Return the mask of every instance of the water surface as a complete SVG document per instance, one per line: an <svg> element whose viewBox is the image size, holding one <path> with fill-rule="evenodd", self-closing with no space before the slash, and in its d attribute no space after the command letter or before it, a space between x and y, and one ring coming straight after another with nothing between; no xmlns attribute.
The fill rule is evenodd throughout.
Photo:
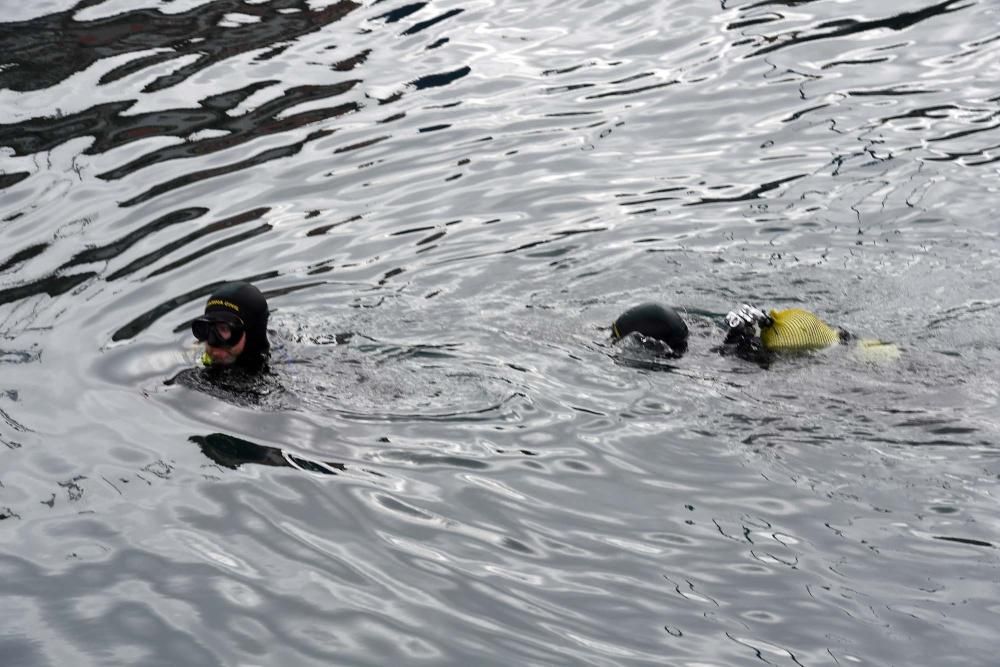
<svg viewBox="0 0 1000 667"><path fill-rule="evenodd" d="M698 665L984 665L994 660L1000 527L997 522L1000 277L996 162L1000 145L997 7L987 2L456 2L53 1L5 4L0 33L0 549L5 615L0 648L3 665L351 664ZM170 379L194 365L188 323L217 283L250 279L268 294L283 362L254 397ZM781 361L767 370L715 354L725 311L746 300L767 307L806 307L860 335L894 340L904 351L898 363L872 364L841 349ZM693 331L689 354L669 363L632 358L609 345L607 326L622 309L650 299L681 307Z"/></svg>

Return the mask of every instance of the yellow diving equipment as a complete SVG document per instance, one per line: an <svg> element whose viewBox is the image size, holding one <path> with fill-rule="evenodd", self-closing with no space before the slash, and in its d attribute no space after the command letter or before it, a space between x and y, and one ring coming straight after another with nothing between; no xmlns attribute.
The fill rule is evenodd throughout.
<svg viewBox="0 0 1000 667"><path fill-rule="evenodd" d="M821 349L839 342L840 336L837 330L829 326L814 314L801 309L794 308L779 311L773 310L769 313L770 322L761 322L761 341L765 349L772 351L805 351Z"/></svg>
<svg viewBox="0 0 1000 667"><path fill-rule="evenodd" d="M894 361L902 355L897 345L876 339L856 339L829 326L813 313L800 309L793 308L779 311L772 310L769 314L770 320L760 322L761 331L760 338L763 346L767 351L782 352L797 352L823 349L839 342L854 339L854 353L862 360L872 362Z"/></svg>

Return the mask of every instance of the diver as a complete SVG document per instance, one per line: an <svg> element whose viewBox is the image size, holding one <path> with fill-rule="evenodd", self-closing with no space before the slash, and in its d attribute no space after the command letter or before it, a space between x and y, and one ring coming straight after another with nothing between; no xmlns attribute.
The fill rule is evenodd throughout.
<svg viewBox="0 0 1000 667"><path fill-rule="evenodd" d="M747 303L742 305L726 314L727 333L722 345L715 349L722 355L732 355L767 367L777 354L813 351L848 342L854 338L848 331L830 326L812 312L796 308L766 312Z"/></svg>
<svg viewBox="0 0 1000 667"><path fill-rule="evenodd" d="M800 308L772 310L768 313L752 305L743 304L725 316L727 328L722 344L712 349L724 356L733 356L756 363L767 368L777 355L819 350L838 344L856 343L855 349L863 359L870 361L897 359L900 351L896 345L875 339L859 339L844 329L831 327L815 314ZM687 349L688 328L676 310L670 307L652 303L645 303L625 311L612 325L612 341L617 342L630 335L637 337L643 347L668 358L679 358Z"/></svg>
<svg viewBox="0 0 1000 667"><path fill-rule="evenodd" d="M196 339L205 345L201 361L207 368L236 367L252 371L262 370L266 366L270 351L267 330L269 311L265 296L254 286L245 282L231 282L223 285L211 293L206 304L204 314L191 322L191 330Z"/></svg>
<svg viewBox="0 0 1000 667"><path fill-rule="evenodd" d="M212 292L206 303L204 313L190 323L192 333L204 346L200 358L203 368L187 367L164 381L167 386L178 384L237 405L255 406L281 399L285 391L278 376L270 369L271 349L267 329L269 310L265 297L255 286L245 282L231 282L223 284Z"/></svg>

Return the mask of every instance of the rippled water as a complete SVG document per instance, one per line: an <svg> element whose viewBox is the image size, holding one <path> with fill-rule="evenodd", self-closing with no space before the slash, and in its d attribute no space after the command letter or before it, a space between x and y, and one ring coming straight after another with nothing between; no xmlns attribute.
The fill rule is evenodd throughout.
<svg viewBox="0 0 1000 667"><path fill-rule="evenodd" d="M993 2L503 2L92 0L4 3L0 79L0 583L2 665L396 665L400 664L595 665L985 665L995 661L998 583L1000 241L997 221L1000 148L1000 13ZM193 365L188 323L216 283L249 278L267 292L286 364L252 397L171 379ZM769 370L715 355L723 313L739 302L804 306L859 334L894 340L905 350L899 363L870 364L841 350L778 362ZM690 353L673 363L637 363L607 344L607 325L623 308L650 299L681 306L693 330Z"/></svg>

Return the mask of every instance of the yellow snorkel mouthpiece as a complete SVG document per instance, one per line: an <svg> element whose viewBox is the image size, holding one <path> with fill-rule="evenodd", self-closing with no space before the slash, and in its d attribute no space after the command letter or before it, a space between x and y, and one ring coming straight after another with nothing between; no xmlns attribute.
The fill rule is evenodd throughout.
<svg viewBox="0 0 1000 667"><path fill-rule="evenodd" d="M769 313L771 322L761 324L761 342L765 349L772 351L807 351L821 349L839 342L840 337L837 331L829 326L813 313L800 309L793 308L779 311L773 310Z"/></svg>

